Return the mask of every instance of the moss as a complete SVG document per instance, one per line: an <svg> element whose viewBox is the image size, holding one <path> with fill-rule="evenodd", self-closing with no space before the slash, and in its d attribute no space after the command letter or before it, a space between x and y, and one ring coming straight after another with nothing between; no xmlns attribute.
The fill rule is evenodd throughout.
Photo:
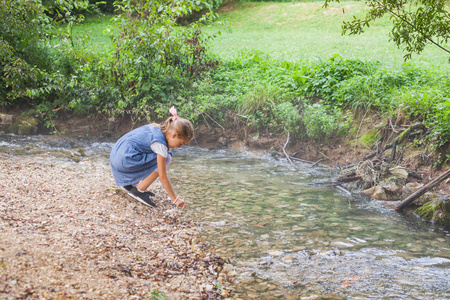
<svg viewBox="0 0 450 300"><path fill-rule="evenodd" d="M85 151L83 148L77 148L76 150L80 155L81 156L86 156Z"/></svg>
<svg viewBox="0 0 450 300"><path fill-rule="evenodd" d="M76 162L79 163L81 161L80 157L77 156L73 154L71 154L70 159L71 159Z"/></svg>
<svg viewBox="0 0 450 300"><path fill-rule="evenodd" d="M358 139L358 141L365 145L369 146L369 147L376 143L376 141L380 139L381 137L381 136L380 132L376 129L371 129L373 130L370 130L365 134Z"/></svg>
<svg viewBox="0 0 450 300"><path fill-rule="evenodd" d="M8 127L8 131L11 133L13 133L17 134L18 132L18 130L19 124L15 123L13 124L12 124Z"/></svg>
<svg viewBox="0 0 450 300"><path fill-rule="evenodd" d="M26 154L26 150L23 148L21 149L15 149L11 150L11 153L14 155L24 155Z"/></svg>
<svg viewBox="0 0 450 300"><path fill-rule="evenodd" d="M450 204L448 199L437 199L428 202L418 208L415 212L420 216L425 219L438 224L450 225Z"/></svg>
<svg viewBox="0 0 450 300"><path fill-rule="evenodd" d="M354 136L356 136L358 133L358 128L360 128L356 125L354 125L349 131L349 135Z"/></svg>
<svg viewBox="0 0 450 300"><path fill-rule="evenodd" d="M36 132L37 128L35 130L31 125L27 124L19 124L17 133L20 135L28 135L32 134Z"/></svg>
<svg viewBox="0 0 450 300"><path fill-rule="evenodd" d="M35 134L37 131L39 123L39 121L35 118L26 113L23 113L16 117L15 123L11 124L8 128L9 132L17 134L24 135Z"/></svg>

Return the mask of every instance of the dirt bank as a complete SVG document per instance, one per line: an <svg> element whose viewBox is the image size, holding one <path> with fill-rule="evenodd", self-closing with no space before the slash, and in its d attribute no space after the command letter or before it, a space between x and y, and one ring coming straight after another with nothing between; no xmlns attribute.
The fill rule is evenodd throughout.
<svg viewBox="0 0 450 300"><path fill-rule="evenodd" d="M163 293L170 299L216 299L228 295L225 271L220 274L225 264L225 260L206 250L206 244L199 235L198 225L167 200L161 199L156 210L128 198L121 190L116 189L108 165L86 158L77 163L44 155L36 156L11 156L0 152L0 299L142 299L148 299L159 293ZM160 186L155 186L156 191L164 195Z"/></svg>

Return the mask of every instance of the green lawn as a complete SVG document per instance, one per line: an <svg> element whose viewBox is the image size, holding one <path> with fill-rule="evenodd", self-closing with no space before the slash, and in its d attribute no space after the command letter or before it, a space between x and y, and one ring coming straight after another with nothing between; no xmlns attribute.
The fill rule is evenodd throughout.
<svg viewBox="0 0 450 300"><path fill-rule="evenodd" d="M351 1L340 3L333 3L329 8L323 8L323 1L316 2L244 2L228 4L219 11L220 20L231 22L232 33L227 33L220 25L212 24L211 29L203 28L209 32L223 31L211 44L211 51L223 59L230 59L242 51L258 51L269 54L272 58L291 61L306 60L317 58L327 59L334 54L339 54L345 58L358 59L365 61L378 61L390 68L397 68L404 62L403 57L405 53L389 40L388 35L391 27L391 23L388 17L373 24L364 34L355 36L341 36L341 26L343 21L351 19L353 15L362 16L366 8L361 2ZM112 16L98 16L87 18L84 23L76 26L74 33L78 35L87 35L91 37L88 44L92 51L101 51L110 44L110 39L102 33L108 25L113 25ZM431 45L420 55L414 55L410 62L419 67L428 68L447 72L450 71L449 56L443 51Z"/></svg>
<svg viewBox="0 0 450 300"><path fill-rule="evenodd" d="M109 47L111 42L109 37L104 32L108 25L111 25L114 29L114 23L111 19L115 16L107 15L98 16L86 17L84 22L75 26L72 33L76 36L89 36L89 39L87 41L87 46L93 51L97 52L101 52Z"/></svg>
<svg viewBox="0 0 450 300"><path fill-rule="evenodd" d="M336 53L346 58L359 59L366 61L378 61L387 66L397 67L404 62L403 57L405 53L398 49L394 43L389 41L388 34L392 24L388 18L378 21L361 35L353 36L341 36L341 26L343 21L351 19L353 15L362 16L364 12L365 7L361 2L351 1L340 3L333 3L329 8L323 8L323 2L294 2L290 3L268 2L250 2L234 3L223 8L219 13L221 20L231 22L232 34L224 32L213 41L211 50L216 54L224 58L230 58L242 51L251 51L255 50L267 53L273 58L292 61L301 60L306 60L316 57L326 59ZM410 62L420 67L450 70L450 65L447 53L431 45L420 55L414 55ZM219 26L213 26L212 30L217 30Z"/></svg>

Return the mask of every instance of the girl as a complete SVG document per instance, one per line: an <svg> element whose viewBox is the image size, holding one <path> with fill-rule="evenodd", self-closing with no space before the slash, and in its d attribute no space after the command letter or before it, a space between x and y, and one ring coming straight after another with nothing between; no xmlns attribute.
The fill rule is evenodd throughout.
<svg viewBox="0 0 450 300"><path fill-rule="evenodd" d="M185 202L175 194L166 172L166 167L170 163L172 154L169 148L177 148L187 143L193 138L194 130L192 123L185 119L178 117L176 110L173 106L170 110L172 116L167 119L163 125L153 124L145 125L129 132L120 138L113 147L110 156L110 162L116 184L126 191L130 196L146 205L156 207L156 204L150 199L156 195L151 192L145 190L159 177L163 186L170 196L177 207L185 208Z"/></svg>

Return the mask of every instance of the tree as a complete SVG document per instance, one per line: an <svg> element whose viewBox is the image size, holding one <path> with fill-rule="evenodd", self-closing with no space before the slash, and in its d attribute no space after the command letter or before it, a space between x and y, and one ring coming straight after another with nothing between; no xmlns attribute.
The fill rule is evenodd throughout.
<svg viewBox="0 0 450 300"><path fill-rule="evenodd" d="M399 48L403 48L407 53L403 58L410 59L412 53L421 53L428 44L435 45L450 55L450 48L446 45L450 38L450 16L449 12L450 0L365 0L365 2L370 8L364 18L357 18L354 16L352 21L344 22L342 28L344 34L349 33L350 35L364 33L364 27L369 27L374 20L381 18L386 14L390 15L393 23L393 27L389 35L392 41L396 43ZM330 2L340 2L340 0L325 0L324 8L328 6Z"/></svg>

